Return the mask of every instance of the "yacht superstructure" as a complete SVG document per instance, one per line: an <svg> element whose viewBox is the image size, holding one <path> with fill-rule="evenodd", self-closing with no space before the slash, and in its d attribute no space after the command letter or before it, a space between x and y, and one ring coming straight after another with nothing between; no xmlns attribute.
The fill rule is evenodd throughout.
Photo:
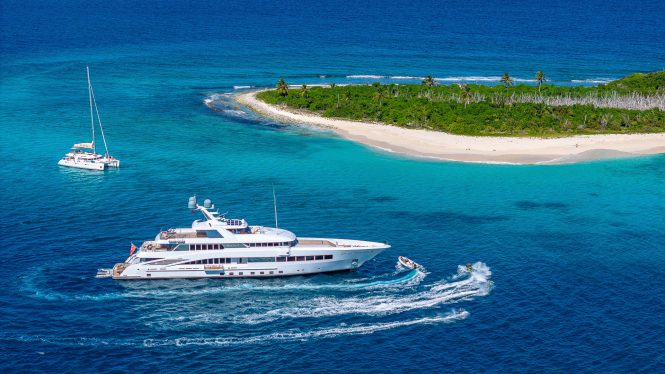
<svg viewBox="0 0 665 374"><path fill-rule="evenodd" d="M243 219L230 219L218 213L208 198L200 206L192 196L189 201L189 208L201 212L205 219L193 221L191 228L178 228L160 232L153 240L146 241L138 248L132 246L129 257L122 263L116 264L112 271L112 278L120 280L141 279L271 277L321 273L355 269L390 247L387 243L342 239L297 237L294 233L277 227L251 226Z"/></svg>
<svg viewBox="0 0 665 374"><path fill-rule="evenodd" d="M108 167L114 167L118 168L120 165L120 161L109 154L105 137L91 82L88 67L86 67L88 86L90 108L91 130L92 141L88 143L75 143L72 148L58 163L58 165L76 168L92 170L104 170ZM97 119L105 150L105 155L96 154L95 131L95 117L94 113L96 113Z"/></svg>

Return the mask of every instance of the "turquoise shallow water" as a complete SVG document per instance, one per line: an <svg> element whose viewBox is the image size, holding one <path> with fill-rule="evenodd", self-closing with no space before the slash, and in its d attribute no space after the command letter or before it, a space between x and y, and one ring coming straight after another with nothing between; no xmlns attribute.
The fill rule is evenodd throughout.
<svg viewBox="0 0 665 374"><path fill-rule="evenodd" d="M291 83L354 82L377 80L352 75L478 77L490 80L510 64L513 75L527 79L538 63L560 84L575 84L663 67L661 4L555 5L537 22L531 19L534 5L516 4L495 21L496 6L453 2L422 16L422 5L396 4L357 9L336 4L303 6L262 2L221 6L205 2L187 9L172 4L114 5L94 3L96 11L84 11L76 1L57 9L3 2L0 113L1 246L5 260L0 285L0 366L6 371L299 371L437 371L651 372L663 369L665 232L665 156L554 166L506 166L431 162L402 158L343 140L331 134L263 120L224 102L212 111L202 101L212 95L230 92L238 85L271 85L282 75ZM272 185L277 189L281 225L301 235L344 237L391 242L393 247L354 273L264 280L122 283L92 278L96 269L125 259L132 242L153 237L160 228L189 225L195 217L186 208L186 198L194 193L215 200L224 210L258 224L272 224ZM60 168L55 164L73 142L88 140L85 65L89 64L111 151L124 163L121 170L99 173ZM405 254L427 267L423 274L396 270L396 256ZM478 261L481 278L458 276L458 265ZM159 17L142 17L146 10Z"/></svg>

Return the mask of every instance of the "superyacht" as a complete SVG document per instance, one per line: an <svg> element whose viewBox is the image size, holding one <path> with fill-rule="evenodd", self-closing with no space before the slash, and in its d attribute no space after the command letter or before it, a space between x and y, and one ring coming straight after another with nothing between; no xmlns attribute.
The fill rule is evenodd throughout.
<svg viewBox="0 0 665 374"><path fill-rule="evenodd" d="M231 219L218 212L210 200L206 199L202 205L197 204L196 197L191 197L188 206L193 212L198 211L203 215L203 219L193 221L191 228L178 228L161 231L153 240L145 241L139 248L132 244L129 257L122 263L118 263L111 269L100 269L99 276L109 276L118 280L188 278L204 278L277 277L332 272L356 269L391 246L384 243L345 239L298 237L292 232L277 227L277 216L275 211L275 227L251 226L243 219Z"/></svg>

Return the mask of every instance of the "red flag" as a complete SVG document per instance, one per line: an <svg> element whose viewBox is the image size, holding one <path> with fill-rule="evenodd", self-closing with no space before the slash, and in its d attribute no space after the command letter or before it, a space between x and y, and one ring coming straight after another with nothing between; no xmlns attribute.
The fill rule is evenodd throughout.
<svg viewBox="0 0 665 374"><path fill-rule="evenodd" d="M130 256L134 254L134 253L137 248L133 243L131 243L130 252Z"/></svg>

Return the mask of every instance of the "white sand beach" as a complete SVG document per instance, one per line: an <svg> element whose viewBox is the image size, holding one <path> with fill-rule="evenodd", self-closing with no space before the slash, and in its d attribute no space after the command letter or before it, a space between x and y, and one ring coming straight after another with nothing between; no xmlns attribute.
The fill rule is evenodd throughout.
<svg viewBox="0 0 665 374"><path fill-rule="evenodd" d="M310 125L332 130L345 138L387 151L411 156L452 161L492 163L530 164L569 163L599 159L665 153L665 133L655 134L633 134L587 135L558 138L490 137L481 137L454 135L430 130L408 129L388 125L339 119L325 118L318 115L281 106L270 105L256 98L257 90L240 94L236 98L237 102L250 108L260 114L284 122Z"/></svg>

